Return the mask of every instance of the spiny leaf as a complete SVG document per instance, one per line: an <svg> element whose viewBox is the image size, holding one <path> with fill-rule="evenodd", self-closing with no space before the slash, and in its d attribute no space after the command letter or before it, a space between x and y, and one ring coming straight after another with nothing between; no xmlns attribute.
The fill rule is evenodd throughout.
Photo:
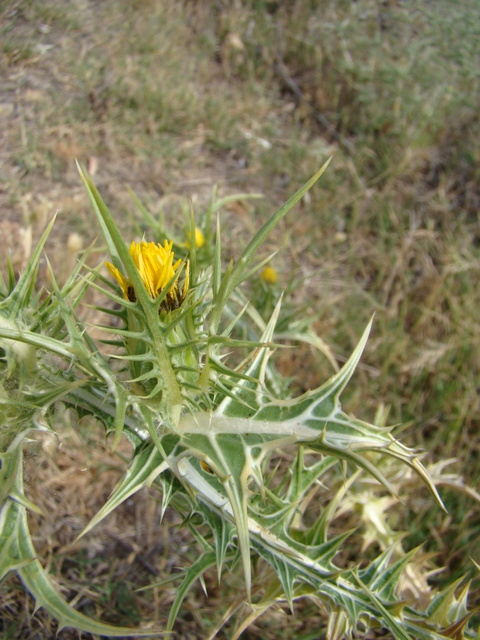
<svg viewBox="0 0 480 640"><path fill-rule="evenodd" d="M108 500L79 535L79 539L87 533L104 518L128 498L146 486L150 486L157 476L169 467L162 455L155 446L152 444L144 447L138 452L134 456L124 476L112 493Z"/></svg>
<svg viewBox="0 0 480 640"><path fill-rule="evenodd" d="M25 586L35 599L37 608L43 607L58 620L60 629L68 626L86 632L103 635L110 637L142 637L156 635L163 633L150 630L132 629L125 627L118 627L97 621L78 612L66 602L54 587L50 578L36 557L36 553L32 542L27 520L27 512L26 507L8 497L1 506L0 513L0 578L14 570L18 573ZM9 481L13 483L13 487L16 493L23 496L22 456L20 443L16 448L17 464L9 466Z"/></svg>
<svg viewBox="0 0 480 640"><path fill-rule="evenodd" d="M16 285L8 297L0 303L0 311L4 313L9 317L13 319L19 317L24 309L28 308L30 300L36 281L38 265L44 247L55 221L56 217L55 215L43 233L38 243Z"/></svg>
<svg viewBox="0 0 480 640"><path fill-rule="evenodd" d="M403 626L393 617L378 597L370 590L368 586L363 583L357 573L353 573L354 577L359 585L363 589L382 616L388 629L394 633L396 640L412 640L411 636L405 631Z"/></svg>
<svg viewBox="0 0 480 640"><path fill-rule="evenodd" d="M230 270L227 270L219 284L214 301L214 309L212 314L210 332L213 334L217 333L220 318L226 303L231 294L245 278L245 272L247 268L251 263L253 257L270 232L278 223L304 195L322 175L330 163L330 158L315 175L286 202L264 225L252 239L242 253L240 257Z"/></svg>
<svg viewBox="0 0 480 640"><path fill-rule="evenodd" d="M210 552L205 552L184 572L185 576L182 582L176 590L176 594L175 599L171 607L167 624L167 630L171 631L173 627L180 607L189 590L197 579L200 579L208 568L215 565L216 561L216 555L214 551Z"/></svg>
<svg viewBox="0 0 480 640"><path fill-rule="evenodd" d="M222 570L227 554L227 550L232 543L234 535L234 528L232 524L222 517L216 512L209 509L206 503L200 502L198 508L212 532L214 539L214 545L216 556L216 563L219 582L221 578Z"/></svg>
<svg viewBox="0 0 480 640"><path fill-rule="evenodd" d="M463 610L461 614L465 613L466 607L466 597L467 593L464 589L460 600L456 598L456 591L465 579L461 577L449 585L434 597L427 610L428 616L431 621L444 627L450 626L452 620L451 615L453 611L461 601Z"/></svg>

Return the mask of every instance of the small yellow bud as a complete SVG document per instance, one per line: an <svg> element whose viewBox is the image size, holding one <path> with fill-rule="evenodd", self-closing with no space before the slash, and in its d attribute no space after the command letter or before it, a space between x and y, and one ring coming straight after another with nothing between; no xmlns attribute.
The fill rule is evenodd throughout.
<svg viewBox="0 0 480 640"><path fill-rule="evenodd" d="M198 249L202 247L205 243L205 238L203 233L197 226L195 229L195 247ZM187 234L186 246L189 250L191 247L191 234L189 231Z"/></svg>
<svg viewBox="0 0 480 640"><path fill-rule="evenodd" d="M265 281L266 283L270 285L274 285L277 283L278 279L278 275L276 271L273 267L269 266L265 266L261 274L261 279Z"/></svg>

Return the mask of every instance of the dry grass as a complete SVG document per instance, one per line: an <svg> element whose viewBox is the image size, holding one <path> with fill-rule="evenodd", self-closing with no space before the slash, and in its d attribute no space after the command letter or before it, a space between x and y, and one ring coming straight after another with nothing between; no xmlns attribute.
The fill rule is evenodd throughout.
<svg viewBox="0 0 480 640"><path fill-rule="evenodd" d="M457 458L452 468L464 473L466 485L474 488L479 479L480 273L478 66L478 6L475 1L427 3L327 2L222 2L82 2L7 0L0 9L0 161L3 167L0 200L2 248L12 250L15 268L21 269L31 244L57 209L61 213L47 251L60 281L73 264L75 247L87 246L97 234L74 165L75 157L88 166L101 192L128 235L134 210L127 188L129 184L155 216L178 219L190 197L201 213L217 183L222 193L263 191L265 200L233 205L223 212L228 257L235 257L240 242L332 153L336 156L325 178L272 237L272 247L283 249L274 261L283 287L316 318L316 327L340 361L350 350L372 313L377 312L373 335L345 406L371 420L380 400L388 407L390 423L402 423L406 441L433 450L434 459ZM170 526L159 526L157 503L145 494L123 508L86 541L73 542L79 531L108 494L124 463L111 457L102 438L81 424L79 430L68 427L62 448L39 443L39 456L28 460L31 496L46 509L47 518L32 520L39 552L65 589L71 584L83 609L115 621L127 601L123 622L158 616L165 596L132 596L133 576L149 574L141 558L157 569L168 558ZM478 559L479 506L466 493L444 489L449 516L430 510L411 515L411 544L427 541L453 578L471 568L468 556ZM44 616L30 618L31 604L16 583L8 582L3 607L9 638L47 638L54 634ZM308 352L281 353L282 369L301 373L300 390L315 385L330 369ZM207 626L208 609L181 621L180 637L198 637L199 615ZM275 616L257 633L274 638ZM213 608L219 605L213 588Z"/></svg>

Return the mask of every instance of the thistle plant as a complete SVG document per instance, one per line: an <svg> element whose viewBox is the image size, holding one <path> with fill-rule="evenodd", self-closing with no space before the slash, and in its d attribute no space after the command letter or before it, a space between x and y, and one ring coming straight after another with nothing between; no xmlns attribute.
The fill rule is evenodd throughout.
<svg viewBox="0 0 480 640"><path fill-rule="evenodd" d="M201 232L192 215L185 244L176 253L171 240L133 242L128 247L106 205L84 169L79 171L109 252L108 275L81 262L61 288L51 273L51 291L47 294L36 286L38 263L52 225L45 231L25 271L16 282L12 268L0 294L1 404L0 576L16 572L34 599L64 626L108 637L154 635L152 630L121 628L93 620L75 610L63 599L37 556L27 522L27 511L39 509L25 495L23 481L23 453L34 431L55 431L56 406L60 403L102 422L114 450L124 436L135 446L127 469L110 497L82 532L83 536L123 502L147 485L160 494L162 509L176 509L195 537L199 552L191 565L171 577L177 587L169 615L159 633L173 631L182 603L192 586L214 567L220 579L240 567L245 590L215 627L235 619L231 638L237 638L248 625L275 604L285 603L295 612L295 601L308 597L326 613L326 636L331 640L356 637L373 626L387 628L395 639L474 638L468 629L467 592L450 586L432 595L425 611L402 595L401 586L414 562L414 551L406 553L384 519L386 508L396 502L400 466L419 476L442 509L440 498L417 454L395 438L390 427L371 425L344 412L339 399L361 357L371 328L370 322L346 364L321 386L292 398L287 381L277 371L271 357L285 338L321 345L308 326L282 320L282 299L275 300L267 321L240 287L255 274L263 273L266 286L276 286L276 275L266 260L256 260L256 253L272 229L320 178L328 163L259 229L236 261L224 266L219 218L214 234ZM349 548L350 531L335 531L331 526L340 510L353 512L362 503L362 516L354 526L368 523L368 537L381 542L379 555L341 564L337 558ZM103 327L112 339L95 341L78 313L84 294L92 286L103 312L122 321ZM314 508L317 494L330 486L329 500Z"/></svg>

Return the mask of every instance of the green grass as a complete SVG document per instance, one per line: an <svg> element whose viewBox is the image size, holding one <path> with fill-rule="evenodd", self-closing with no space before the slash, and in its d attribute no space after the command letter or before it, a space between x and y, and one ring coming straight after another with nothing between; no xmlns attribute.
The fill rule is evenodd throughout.
<svg viewBox="0 0 480 640"><path fill-rule="evenodd" d="M45 194L54 213L57 202L81 189L72 167L75 156L85 163L94 156L98 164L98 184L127 229L133 207L125 186L127 182L156 216L178 212L171 199L194 197L199 210L204 208L215 182L224 192L263 191L266 199L224 211L225 227L232 228L231 257L242 252L233 239L264 219L332 154L334 158L321 183L279 228L270 248L283 248L273 261L283 288L302 279L292 294L317 320L322 336L340 359L348 354L373 312L377 313L370 341L346 407L370 420L380 400L389 408L388 422L403 424L405 442L433 451L432 460L456 458L452 466L472 489L478 486L479 467L480 257L479 185L480 9L476 0L420 2L248 1L228 3L121 1L77 8L56 0L29 3L9 0L0 11L5 39L0 50L0 70L3 87L0 103L18 100L18 113L7 128L3 155L10 170L0 199L1 215L22 220L21 202ZM447 569L436 581L474 572L469 557L480 561L478 504L463 492L446 489L449 519L432 507L412 516L408 530L414 545L426 539ZM86 204L64 209L65 229L84 230L86 245L93 237ZM324 364L307 359L300 384L307 388ZM30 90L14 96L11 79ZM37 45L53 45L45 54Z"/></svg>

